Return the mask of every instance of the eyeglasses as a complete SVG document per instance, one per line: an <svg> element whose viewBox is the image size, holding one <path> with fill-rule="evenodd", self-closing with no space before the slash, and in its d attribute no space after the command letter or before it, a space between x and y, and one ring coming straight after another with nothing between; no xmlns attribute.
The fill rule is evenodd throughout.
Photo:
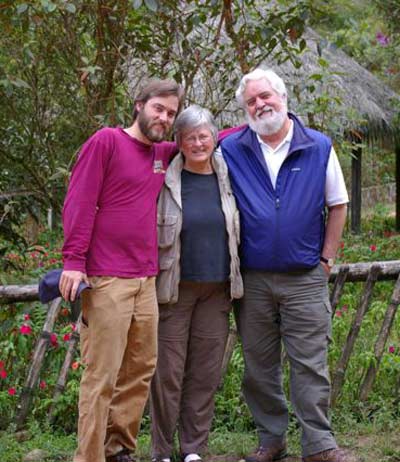
<svg viewBox="0 0 400 462"><path fill-rule="evenodd" d="M194 145L198 141L202 144L209 143L207 142L211 141L212 137L211 135L201 135L197 137L198 136L191 135L193 136L184 137L182 138L182 142L183 142L190 145Z"/></svg>

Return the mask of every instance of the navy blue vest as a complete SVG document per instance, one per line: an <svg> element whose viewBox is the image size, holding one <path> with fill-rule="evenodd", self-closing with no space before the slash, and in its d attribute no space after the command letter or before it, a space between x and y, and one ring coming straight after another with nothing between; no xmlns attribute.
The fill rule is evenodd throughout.
<svg viewBox="0 0 400 462"><path fill-rule="evenodd" d="M288 114L294 124L293 138L289 150L289 154L283 163L278 174L275 191L272 185L263 154L255 133L248 127L225 138L221 144L222 153L228 166L232 187L241 216L241 263L243 268L280 272L286 272L312 268L319 264L325 229L325 191L326 171L332 144L329 138L317 131L304 127L293 114Z"/></svg>

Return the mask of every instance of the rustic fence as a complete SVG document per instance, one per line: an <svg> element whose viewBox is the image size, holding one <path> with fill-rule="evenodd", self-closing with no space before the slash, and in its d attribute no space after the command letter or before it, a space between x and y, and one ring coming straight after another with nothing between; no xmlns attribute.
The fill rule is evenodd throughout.
<svg viewBox="0 0 400 462"><path fill-rule="evenodd" d="M372 389L392 326L400 303L400 261L345 264L333 268L330 278L332 285L330 299L334 316L346 283L364 282L364 287L356 311L339 359L332 373L332 405L334 406L339 396L346 378L346 373L363 320L370 306L374 287L378 281L387 280L395 281L392 294L389 302L378 334L376 338L373 354L374 358L366 372L359 391L359 397L360 401L366 401ZM20 401L16 419L17 427L21 428L24 424L28 415L34 391L38 381L41 368L52 330L61 306L61 299L57 298L49 306L42 332L36 344ZM28 285L26 286L0 286L0 304L7 304L24 301L33 301L38 300L38 285ZM79 339L79 331L80 323L78 319L77 328L72 335L58 378L53 397L53 404L63 391L68 378L68 374ZM226 346L222 367L222 375L226 373L237 339L236 329L231 329ZM52 420L55 411L54 403L49 412L49 419Z"/></svg>

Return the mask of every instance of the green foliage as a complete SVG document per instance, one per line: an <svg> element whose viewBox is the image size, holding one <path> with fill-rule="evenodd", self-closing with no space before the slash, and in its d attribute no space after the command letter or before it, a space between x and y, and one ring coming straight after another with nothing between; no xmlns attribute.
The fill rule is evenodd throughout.
<svg viewBox="0 0 400 462"><path fill-rule="evenodd" d="M6 307L1 307L0 312L0 409L3 410L0 430L5 428L13 421L19 398L24 386L24 382L32 356L33 350L37 341L40 336L46 316L46 312L40 303L33 303L29 305L19 303ZM45 422L47 414L53 402L51 398L55 390L59 372L64 361L65 354L72 334L75 329L75 325L72 321L71 312L69 306L63 305L60 312L58 322L51 336L39 379L33 394L33 409L32 416L38 421ZM64 393L55 405L55 419L65 431L73 431L76 427L77 412L76 407L78 392L81 366L78 353L69 374L69 381Z"/></svg>
<svg viewBox="0 0 400 462"><path fill-rule="evenodd" d="M148 0L112 0L85 2L81 0L36 0L29 2L19 0L9 2L0 9L0 143L0 161L2 168L0 179L0 236L24 245L18 226L28 214L38 219L50 207L59 214L71 165L80 146L89 135L103 125L129 125L131 105L126 75L130 72L130 91L134 92L139 82L148 76L171 77L185 84L188 102L204 103L214 112L220 112L232 98L236 79L233 72L239 61L242 70L247 70L271 53L282 61L289 59L297 63L296 56L305 47L301 37L305 22L308 0L287 4L279 2L260 9L253 0L220 2L212 0L192 0L187 2ZM211 100L216 88L218 100Z"/></svg>
<svg viewBox="0 0 400 462"><path fill-rule="evenodd" d="M316 0L310 10L311 24L325 36L348 54L356 59L361 65L377 75L398 93L400 89L400 62L398 58L400 54L399 3L395 0L373 0L369 2L349 2L345 0L328 1L324 0Z"/></svg>

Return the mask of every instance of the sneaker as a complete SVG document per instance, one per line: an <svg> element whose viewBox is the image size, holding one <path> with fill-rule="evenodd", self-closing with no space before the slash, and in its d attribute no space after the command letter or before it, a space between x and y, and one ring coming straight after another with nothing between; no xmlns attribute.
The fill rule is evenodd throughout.
<svg viewBox="0 0 400 462"><path fill-rule="evenodd" d="M198 462L202 462L202 460L200 456L196 453L190 453L188 454L183 454L182 459L183 462L193 462L197 461Z"/></svg>

